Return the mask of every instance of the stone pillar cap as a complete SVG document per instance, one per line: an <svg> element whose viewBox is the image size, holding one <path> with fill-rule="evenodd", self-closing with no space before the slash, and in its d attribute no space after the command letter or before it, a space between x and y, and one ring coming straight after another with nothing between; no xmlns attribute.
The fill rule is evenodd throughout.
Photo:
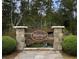
<svg viewBox="0 0 79 59"><path fill-rule="evenodd" d="M23 28L21 29L25 28L29 28L26 26L14 26L12 27L17 29L18 28L20 29Z"/></svg>
<svg viewBox="0 0 79 59"><path fill-rule="evenodd" d="M52 29L57 28L66 28L63 26L51 26Z"/></svg>

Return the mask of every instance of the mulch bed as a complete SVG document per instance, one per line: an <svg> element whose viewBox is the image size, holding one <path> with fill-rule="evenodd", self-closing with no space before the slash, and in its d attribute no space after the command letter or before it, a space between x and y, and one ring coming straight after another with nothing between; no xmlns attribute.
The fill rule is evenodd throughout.
<svg viewBox="0 0 79 59"><path fill-rule="evenodd" d="M7 55L3 55L2 58L3 59L13 59L18 55L16 54L20 53L20 51L16 51L12 53Z"/></svg>

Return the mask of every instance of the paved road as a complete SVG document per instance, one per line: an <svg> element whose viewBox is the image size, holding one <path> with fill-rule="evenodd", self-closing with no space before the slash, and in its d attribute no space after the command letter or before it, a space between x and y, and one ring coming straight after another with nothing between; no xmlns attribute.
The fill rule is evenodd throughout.
<svg viewBox="0 0 79 59"><path fill-rule="evenodd" d="M15 58L16 59L63 59L63 58L59 51L22 51L22 52L18 54Z"/></svg>

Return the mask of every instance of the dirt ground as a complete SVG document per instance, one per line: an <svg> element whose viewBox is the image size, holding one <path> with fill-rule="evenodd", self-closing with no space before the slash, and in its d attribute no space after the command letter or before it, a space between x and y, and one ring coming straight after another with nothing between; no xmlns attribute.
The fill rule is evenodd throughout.
<svg viewBox="0 0 79 59"><path fill-rule="evenodd" d="M12 53L8 55L3 56L2 59L14 59L14 57L20 52L16 52ZM65 59L77 59L77 57L68 55L64 53L62 53L62 54L64 58Z"/></svg>

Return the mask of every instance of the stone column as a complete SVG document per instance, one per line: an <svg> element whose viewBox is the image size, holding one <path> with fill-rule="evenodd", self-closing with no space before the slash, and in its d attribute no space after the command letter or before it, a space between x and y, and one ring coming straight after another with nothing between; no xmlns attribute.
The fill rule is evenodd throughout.
<svg viewBox="0 0 79 59"><path fill-rule="evenodd" d="M53 29L53 33L54 39L53 46L55 50L62 50L62 45L61 45L63 37L63 32L64 26L52 26L51 28Z"/></svg>
<svg viewBox="0 0 79 59"><path fill-rule="evenodd" d="M17 50L23 50L26 45L25 42L25 29L29 27L26 26L14 26L13 28L17 29L16 30L16 36L17 46Z"/></svg>

